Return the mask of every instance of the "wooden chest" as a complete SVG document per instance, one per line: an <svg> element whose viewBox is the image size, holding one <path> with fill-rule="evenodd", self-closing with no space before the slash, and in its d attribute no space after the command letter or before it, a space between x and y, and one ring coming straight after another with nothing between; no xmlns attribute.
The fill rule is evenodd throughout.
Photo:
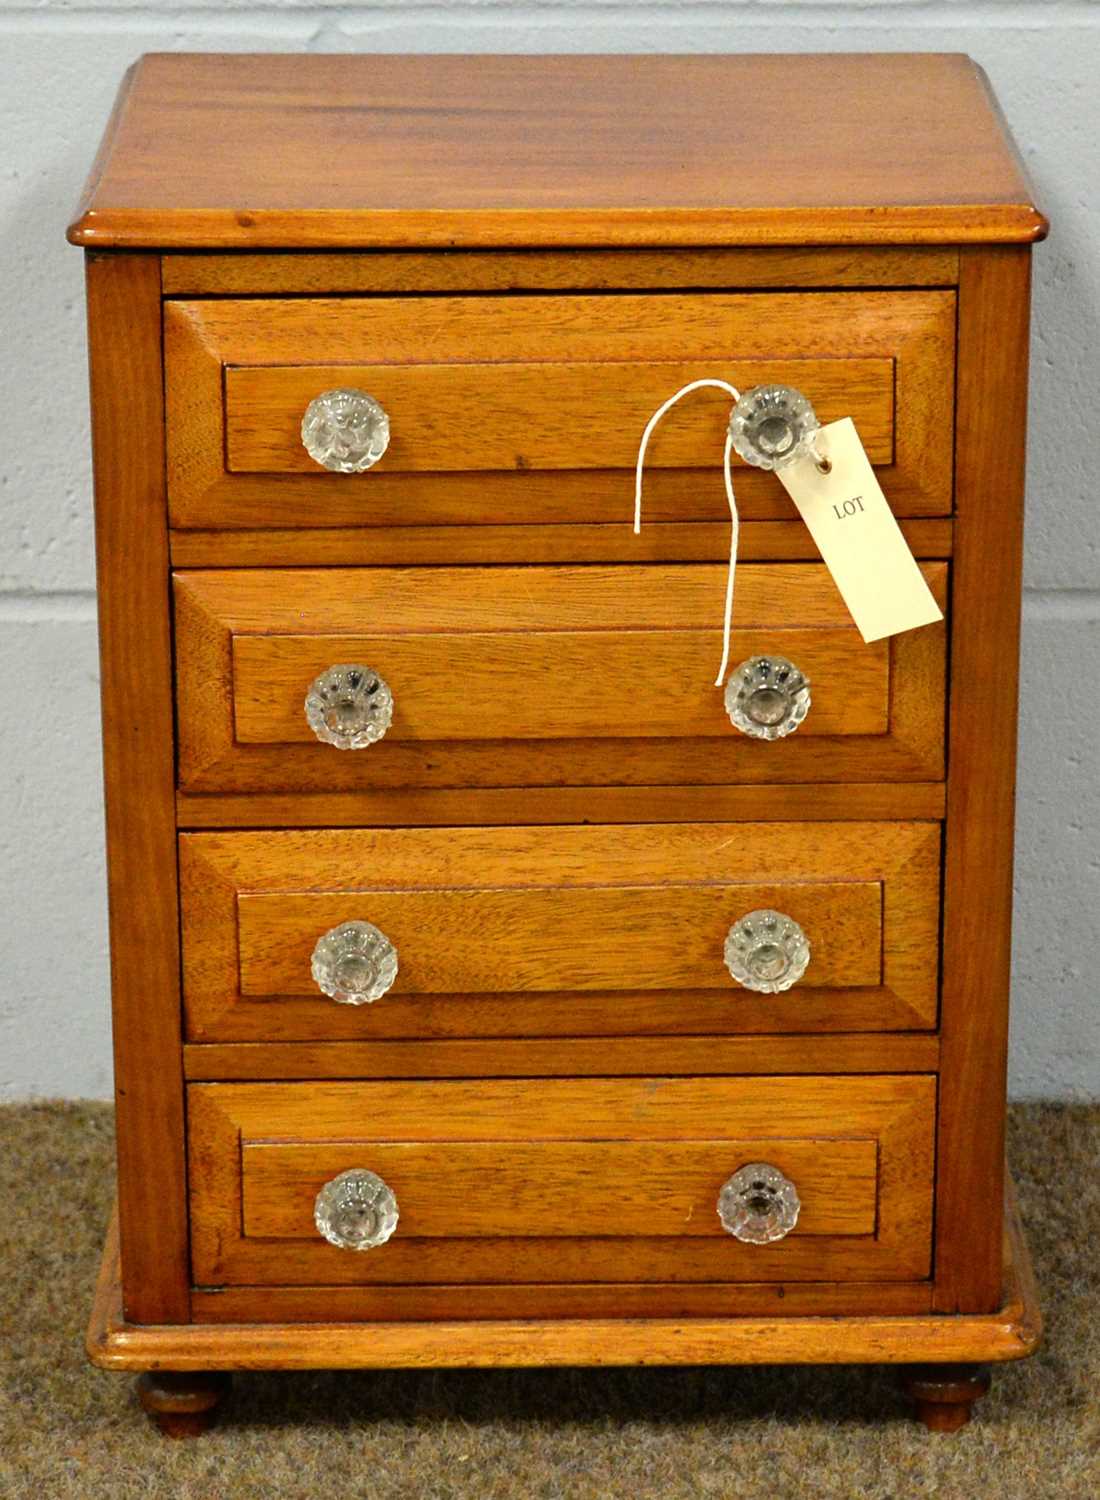
<svg viewBox="0 0 1100 1500"><path fill-rule="evenodd" d="M204 1426L232 1369L436 1365L886 1361L900 1363L929 1425L960 1426L983 1383L977 1364L1028 1354L1039 1334L1024 1250L1004 1193L1004 1104L1030 244L1046 232L979 71L964 57L147 57L130 73L70 238L87 252L118 1112L119 1204L88 1345L100 1365L145 1371L142 1399L169 1432ZM645 528L631 530L635 458L646 419L679 386L710 378L803 391L822 422L851 416L944 620L866 645L776 474L739 464L740 556L730 662L784 662L767 713L740 725L711 678L721 647L729 526L720 465L731 400L708 387L667 415L647 454Z"/></svg>

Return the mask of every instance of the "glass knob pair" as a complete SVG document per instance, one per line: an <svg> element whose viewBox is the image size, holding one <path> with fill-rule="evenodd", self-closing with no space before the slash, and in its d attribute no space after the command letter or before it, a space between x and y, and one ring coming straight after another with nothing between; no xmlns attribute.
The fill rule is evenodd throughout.
<svg viewBox="0 0 1100 1500"><path fill-rule="evenodd" d="M383 738L392 723L394 697L383 676L364 664L347 663L330 666L311 683L305 701L305 717L319 741L341 749L363 749ZM792 734L805 719L811 704L809 679L792 663L781 656L754 656L741 663L730 676L725 687L725 707L732 723L740 732L755 739L774 740Z"/></svg>
<svg viewBox="0 0 1100 1500"><path fill-rule="evenodd" d="M361 1252L383 1245L393 1236L400 1218L396 1195L380 1175L366 1168L350 1168L324 1184L315 1198L314 1223L322 1237L337 1248ZM728 1178L718 1193L717 1213L724 1230L744 1243L760 1245L781 1240L796 1227L801 1207L797 1187L774 1166L759 1162L744 1165Z"/></svg>
<svg viewBox="0 0 1100 1500"><path fill-rule="evenodd" d="M338 387L321 393L308 404L301 423L301 440L313 461L332 472L348 474L364 472L379 461L389 445L390 425L386 410L372 395L354 387ZM728 423L734 450L748 463L766 470L779 470L812 451L819 424L810 401L800 392L789 386L769 383L746 391L735 404Z"/></svg>
<svg viewBox="0 0 1100 1500"><path fill-rule="evenodd" d="M318 939L311 957L311 975L321 992L341 1004L365 1005L382 997L394 984L398 971L397 948L379 928L365 920L349 920L329 930ZM780 993L790 988L805 974L810 958L810 944L802 927L790 917L768 908L746 914L730 927L724 946L724 958L731 977L745 988L761 993Z"/></svg>

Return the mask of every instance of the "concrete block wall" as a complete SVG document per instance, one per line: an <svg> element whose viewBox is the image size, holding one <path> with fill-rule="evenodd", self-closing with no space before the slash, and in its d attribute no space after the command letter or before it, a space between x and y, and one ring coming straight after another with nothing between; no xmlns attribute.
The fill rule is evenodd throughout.
<svg viewBox="0 0 1100 1500"><path fill-rule="evenodd" d="M1095 743L1100 725L1100 442L1100 102L1100 7L1088 0L723 0L386 0L359 4L330 0L180 0L0 0L0 757L0 1098L109 1095L111 1085L81 256L63 242L64 229L125 66L146 50L354 51L379 55L394 51L966 51L989 72L1056 230L1036 255L1011 1088L1016 1097L1100 1097L1100 857Z"/></svg>

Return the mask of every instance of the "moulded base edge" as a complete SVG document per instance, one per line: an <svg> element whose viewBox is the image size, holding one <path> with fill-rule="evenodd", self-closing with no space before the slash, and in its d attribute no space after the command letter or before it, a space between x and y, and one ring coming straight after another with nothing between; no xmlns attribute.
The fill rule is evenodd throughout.
<svg viewBox="0 0 1100 1500"><path fill-rule="evenodd" d="M122 1371L206 1371L213 1370L678 1365L718 1364L983 1363L1020 1359L1034 1352L1041 1338L1041 1321L1030 1260L1012 1193L1006 1204L1003 1301L998 1311L979 1315L924 1314L885 1316L600 1319L357 1323L135 1325L123 1320L116 1218L111 1219L87 1339L87 1354L98 1367Z"/></svg>

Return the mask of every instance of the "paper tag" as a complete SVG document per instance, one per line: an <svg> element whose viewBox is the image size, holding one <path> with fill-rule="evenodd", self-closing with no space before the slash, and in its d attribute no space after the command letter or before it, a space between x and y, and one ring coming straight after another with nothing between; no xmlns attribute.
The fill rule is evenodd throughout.
<svg viewBox="0 0 1100 1500"><path fill-rule="evenodd" d="M800 512L862 636L869 643L943 618L883 494L851 418L846 418L821 428L816 439L817 452L831 464L830 472L822 473L813 457L800 458L778 471L778 476Z"/></svg>

